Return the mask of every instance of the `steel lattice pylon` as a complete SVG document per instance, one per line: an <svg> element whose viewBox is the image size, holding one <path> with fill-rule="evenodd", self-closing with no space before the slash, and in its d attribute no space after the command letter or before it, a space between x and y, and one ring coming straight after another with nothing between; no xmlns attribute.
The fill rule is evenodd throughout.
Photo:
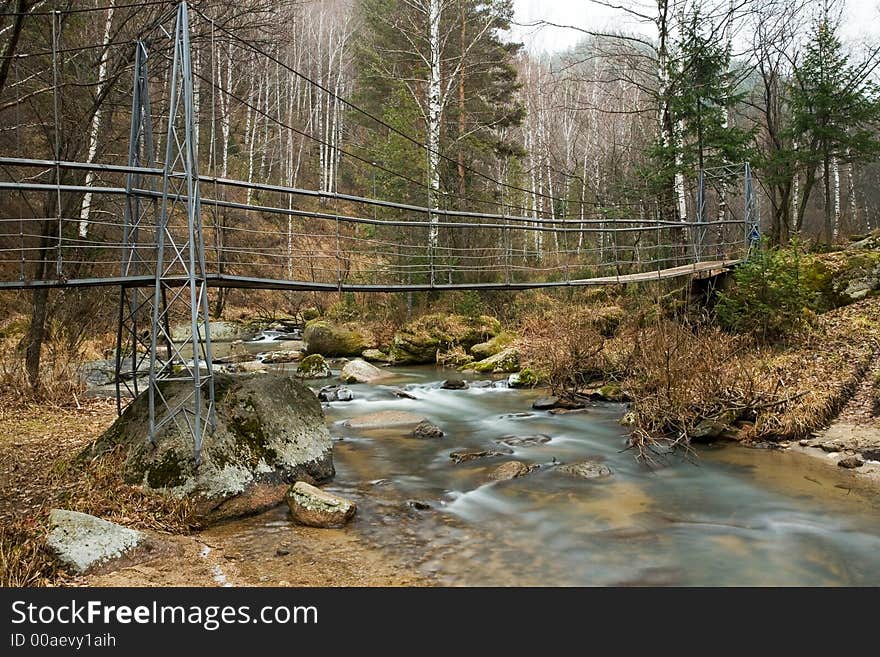
<svg viewBox="0 0 880 657"><path fill-rule="evenodd" d="M153 288L121 288L117 350L117 395L120 411L123 388L134 397L139 393L137 375L144 361L149 358L148 398L151 442L156 443L158 432L166 425L173 422L179 431L192 437L196 464L200 464L203 441L215 425L214 397L206 271L200 202L187 3L180 3L173 35L174 51L170 84L170 103L159 199L144 199L142 193L132 194L131 189L153 191L152 177L133 172L127 177L122 276L155 274ZM135 60L135 76L129 166L150 168L153 143L149 101L146 47L138 42ZM176 402L161 383L165 381L191 383L191 391ZM171 334L171 317L188 320L188 332ZM153 235L152 243L144 244L144 233ZM145 258L144 253L150 253L155 257ZM122 366L130 362L130 371Z"/></svg>

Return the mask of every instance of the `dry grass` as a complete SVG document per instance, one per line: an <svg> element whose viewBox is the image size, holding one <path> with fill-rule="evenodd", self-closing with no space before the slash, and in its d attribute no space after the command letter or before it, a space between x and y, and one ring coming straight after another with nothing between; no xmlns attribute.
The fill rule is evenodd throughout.
<svg viewBox="0 0 880 657"><path fill-rule="evenodd" d="M111 452L90 461L77 460L77 455L103 432L115 418L115 405L108 400L91 400L76 408L64 408L42 404L20 405L14 410L4 405L0 416L0 473L4 494L0 501L0 586L44 585L69 581L55 566L45 546L47 516L50 508L64 508L91 514L132 527L185 533L194 527L191 503L187 500L170 500L148 493L139 487L126 484L120 478L122 454Z"/></svg>

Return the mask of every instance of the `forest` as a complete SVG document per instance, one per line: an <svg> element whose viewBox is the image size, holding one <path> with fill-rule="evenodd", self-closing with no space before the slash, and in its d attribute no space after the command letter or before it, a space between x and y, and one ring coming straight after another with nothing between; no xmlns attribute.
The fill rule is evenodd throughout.
<svg viewBox="0 0 880 657"><path fill-rule="evenodd" d="M870 522L880 471L880 86L880 36L853 39L846 0L588 0L576 26L525 18L515 0L1 0L0 5L0 482L0 585L301 585L698 585L877 584L876 529ZM66 561L54 529L79 520L84 513L141 533L160 549L110 569ZM774 532L792 516L807 517L826 541L817 559L804 533L785 534L797 547L783 555ZM541 51L528 38L546 29L578 35L570 48ZM728 522L756 533L721 540L702 526ZM827 564L857 553L865 566L843 572ZM625 575L616 560L621 554L652 565ZM728 570L700 560L717 548L734 564ZM588 19L592 8L616 17L613 30ZM518 559L536 557L536 571L512 575ZM289 527L301 550L265 529ZM851 517L843 531L828 518ZM556 559L537 559L546 544Z"/></svg>

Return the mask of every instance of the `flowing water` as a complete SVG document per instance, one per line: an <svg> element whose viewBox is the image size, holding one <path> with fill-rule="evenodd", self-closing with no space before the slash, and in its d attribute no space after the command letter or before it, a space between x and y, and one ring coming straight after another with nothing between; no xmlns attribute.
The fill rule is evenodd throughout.
<svg viewBox="0 0 880 657"><path fill-rule="evenodd" d="M636 462L632 453L623 451L625 434L618 422L623 406L597 403L583 413L560 415L530 409L539 392L507 389L503 384L455 391L439 388L445 373L431 368L395 369L397 378L372 385L352 385L355 401L325 405L332 436L337 476L328 489L357 501L359 513L346 529L447 585L880 585L880 496L853 477L806 455L724 446L700 448L691 463L674 456L664 467L649 469ZM446 431L443 439L416 439L407 436L408 429L352 430L342 424L346 419L382 410L402 410L426 417ZM246 521L240 539L256 550L290 528L284 507ZM514 447L510 454L455 464L448 455L458 450L503 450L498 438L507 435L550 435L551 441L536 446ZM553 465L587 459L600 459L614 471L612 477L582 481L555 471ZM526 477L487 484L490 471L509 459L541 466ZM398 399L392 392L401 386L418 399Z"/></svg>

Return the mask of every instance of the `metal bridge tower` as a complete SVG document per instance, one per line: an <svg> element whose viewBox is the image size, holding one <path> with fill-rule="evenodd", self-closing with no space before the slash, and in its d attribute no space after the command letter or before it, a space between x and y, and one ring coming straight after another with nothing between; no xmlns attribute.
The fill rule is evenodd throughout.
<svg viewBox="0 0 880 657"><path fill-rule="evenodd" d="M152 175L136 173L127 175L122 276L155 275L153 288L121 287L117 338L117 403L120 411L123 386L132 397L139 393L137 378L143 363L148 360L150 439L154 445L159 431L170 422L193 439L196 466L200 463L203 440L215 424L214 382L210 341L204 241L202 229L198 169L198 146L195 140L193 91L187 3L180 3L173 35L174 45L164 162L158 192ZM153 140L150 112L146 49L143 43L136 44L135 73L129 153L129 167L151 167ZM164 381L188 382L191 388L181 401L172 401ZM172 334L171 320L188 322L186 330Z"/></svg>

